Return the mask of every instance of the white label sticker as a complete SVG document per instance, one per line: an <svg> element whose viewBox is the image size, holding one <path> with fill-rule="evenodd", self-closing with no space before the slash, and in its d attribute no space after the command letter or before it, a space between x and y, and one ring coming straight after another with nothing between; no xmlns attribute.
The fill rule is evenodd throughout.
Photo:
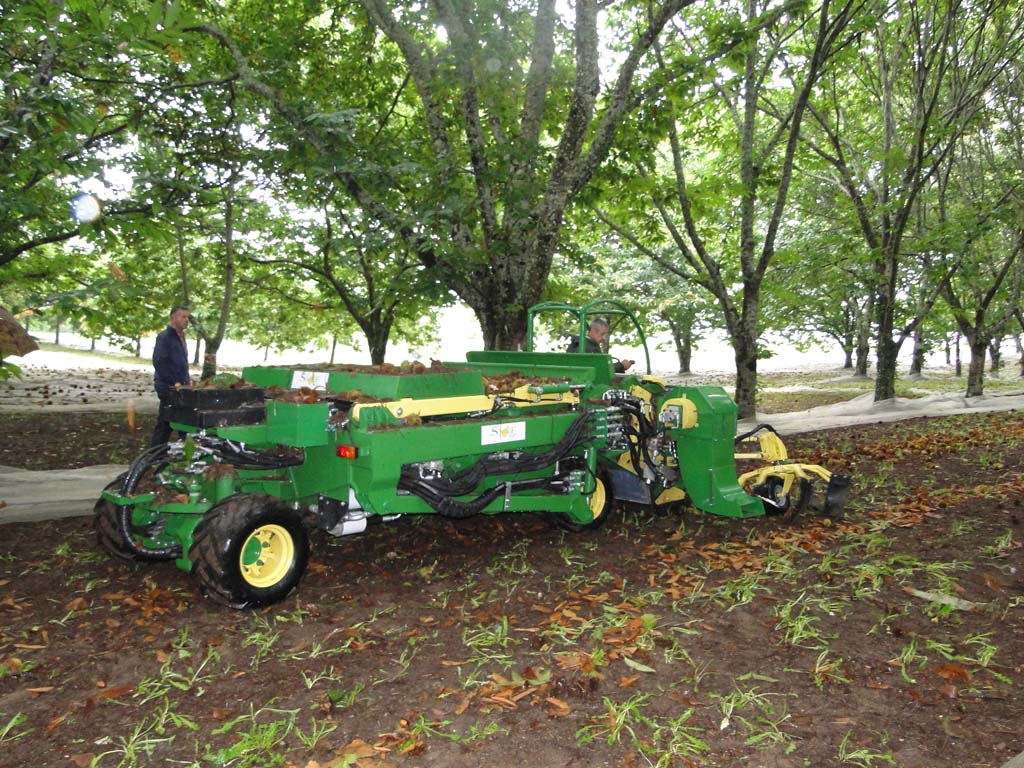
<svg viewBox="0 0 1024 768"><path fill-rule="evenodd" d="M326 390L329 376L328 372L320 372L296 370L293 373L291 388L296 389L303 387L315 390Z"/></svg>
<svg viewBox="0 0 1024 768"><path fill-rule="evenodd" d="M526 440L526 421L519 422L509 422L485 425L481 426L481 445L487 445L520 441Z"/></svg>

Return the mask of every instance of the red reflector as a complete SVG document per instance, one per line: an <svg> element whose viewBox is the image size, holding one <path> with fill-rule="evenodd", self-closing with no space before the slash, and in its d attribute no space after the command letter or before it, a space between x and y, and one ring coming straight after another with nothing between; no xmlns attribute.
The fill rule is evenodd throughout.
<svg viewBox="0 0 1024 768"><path fill-rule="evenodd" d="M341 458L346 459L356 459L358 456L358 451L357 447L349 445L338 445L336 448L336 455Z"/></svg>

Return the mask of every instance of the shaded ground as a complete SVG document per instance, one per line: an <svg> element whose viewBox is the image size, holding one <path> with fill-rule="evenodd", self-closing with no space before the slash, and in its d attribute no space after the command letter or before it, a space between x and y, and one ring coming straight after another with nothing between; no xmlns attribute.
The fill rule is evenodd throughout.
<svg viewBox="0 0 1024 768"><path fill-rule="evenodd" d="M1024 748L1024 648L1023 415L1010 412L847 428L786 438L793 454L854 472L856 479L847 522L719 519L686 510L660 515L623 509L599 532L572 535L533 515L473 518L459 523L428 517L373 526L362 536L336 539L317 533L310 568L298 591L282 605L260 612L228 612L199 597L188 576L169 565L125 566L98 553L88 519L0 526L0 764L15 766L285 765L306 766L628 766L997 766ZM123 460L120 451L135 451L121 414L63 414L16 418L4 412L2 463L35 468Z"/></svg>

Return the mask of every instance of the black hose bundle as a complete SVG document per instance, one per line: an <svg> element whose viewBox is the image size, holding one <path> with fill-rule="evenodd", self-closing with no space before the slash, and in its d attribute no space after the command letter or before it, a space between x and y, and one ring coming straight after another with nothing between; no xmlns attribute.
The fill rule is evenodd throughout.
<svg viewBox="0 0 1024 768"><path fill-rule="evenodd" d="M506 492L508 483L500 483L471 501L463 502L453 498L471 493L488 477L532 472L554 465L568 456L580 446L591 439L592 414L584 413L570 425L561 439L547 451L534 454L525 453L506 458L493 457L485 458L448 478L422 478L416 465L406 465L402 467L398 488L420 497L439 513L447 517L462 518L476 514L497 497ZM537 481L520 481L513 484L517 489L527 485L539 487L548 483L547 478Z"/></svg>
<svg viewBox="0 0 1024 768"><path fill-rule="evenodd" d="M127 496L133 494L135 488L142 476L147 470L156 465L166 466L166 459L170 451L169 444L164 443L151 447L138 456L130 465L124 477L121 488L121 495Z"/></svg>
<svg viewBox="0 0 1024 768"><path fill-rule="evenodd" d="M304 455L301 451L297 455L283 456L250 450L230 441L206 437L196 442L211 450L216 457L222 461L242 469L279 469L302 464L304 460Z"/></svg>
<svg viewBox="0 0 1024 768"><path fill-rule="evenodd" d="M155 474L167 466L170 447L165 443L147 449L132 462L122 481L120 496L132 496L137 485L148 470L155 467ZM177 556L181 550L180 545L176 544L157 549L146 547L134 539L132 527L133 506L120 504L117 508L117 530L124 544L131 550L151 558L163 558Z"/></svg>
<svg viewBox="0 0 1024 768"><path fill-rule="evenodd" d="M642 477L641 464L645 464L655 470L657 466L650 454L648 444L649 439L658 435L656 424L645 415L642 404L637 398L615 398L616 404L623 410L636 418L636 428L628 419L623 421L623 431L627 438L636 438L627 440L630 458L635 474Z"/></svg>

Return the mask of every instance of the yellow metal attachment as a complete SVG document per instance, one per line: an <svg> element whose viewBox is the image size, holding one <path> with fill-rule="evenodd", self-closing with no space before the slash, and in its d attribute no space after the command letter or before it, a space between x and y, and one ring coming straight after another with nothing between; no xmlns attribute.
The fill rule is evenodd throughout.
<svg viewBox="0 0 1024 768"><path fill-rule="evenodd" d="M640 379L644 382L649 382L655 384L663 390L668 390L668 385L666 381L662 379L649 375L643 375Z"/></svg>
<svg viewBox="0 0 1024 768"><path fill-rule="evenodd" d="M421 418L487 411L492 409L496 400L504 398L514 401L515 407L524 408L560 403L574 405L579 404L579 396L575 391L539 394L530 390L530 385L524 385L517 388L512 392L495 395L475 395L425 399L403 398L399 400L380 403L363 403L352 405L352 418L358 423L360 412L365 408L386 407L397 419Z"/></svg>
<svg viewBox="0 0 1024 768"><path fill-rule="evenodd" d="M592 516L592 520L596 521L600 516L605 507L607 496L607 492L604 484L601 479L597 479L595 488L589 499L589 505Z"/></svg>
<svg viewBox="0 0 1024 768"><path fill-rule="evenodd" d="M689 429L698 426L698 412L695 404L686 397L679 397L666 400L662 405L660 416L661 422L669 429Z"/></svg>
<svg viewBox="0 0 1024 768"><path fill-rule="evenodd" d="M786 463L767 466L745 473L738 478L739 485L747 492L756 485L763 483L770 477L777 477L783 481L782 493L788 494L797 478L810 480L821 479L827 484L831 478L831 472L819 465L796 463Z"/></svg>
<svg viewBox="0 0 1024 768"><path fill-rule="evenodd" d="M673 486L665 489L662 492L655 500L655 505L660 505L683 500L687 498L687 494L680 488Z"/></svg>
<svg viewBox="0 0 1024 768"><path fill-rule="evenodd" d="M760 451L751 453L736 453L734 458L741 459L761 459L770 462L779 462L788 460L788 451L780 437L772 431L764 431L759 434L758 438Z"/></svg>
<svg viewBox="0 0 1024 768"><path fill-rule="evenodd" d="M284 527L274 524L268 524L255 529L246 540L241 549L239 563L242 576L247 583L256 588L266 588L278 583L284 578L293 563L295 555L295 545L291 535Z"/></svg>

